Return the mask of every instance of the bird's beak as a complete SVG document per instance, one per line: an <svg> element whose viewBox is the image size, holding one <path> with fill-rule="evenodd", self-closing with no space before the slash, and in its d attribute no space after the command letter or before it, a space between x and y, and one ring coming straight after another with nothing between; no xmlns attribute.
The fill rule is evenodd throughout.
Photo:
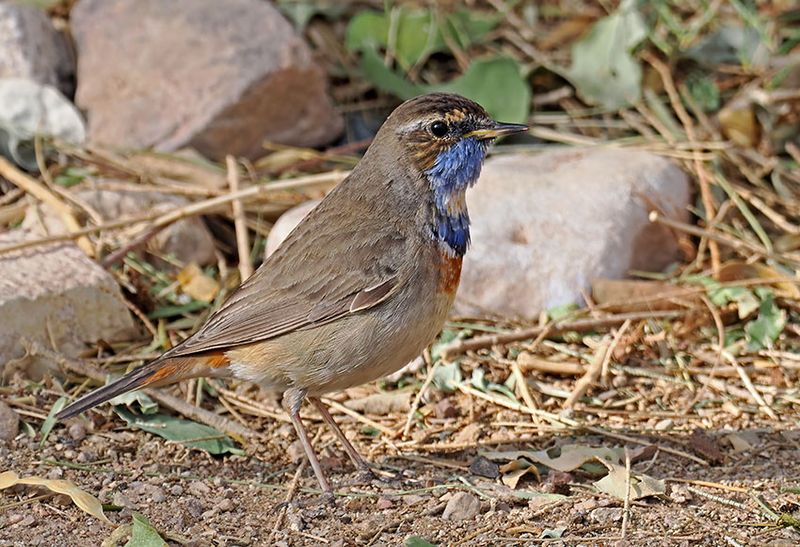
<svg viewBox="0 0 800 547"><path fill-rule="evenodd" d="M472 131L466 134L465 137L474 137L483 140L491 139L515 133L527 131L529 126L522 124L518 124L494 122L494 123L491 127L478 129Z"/></svg>

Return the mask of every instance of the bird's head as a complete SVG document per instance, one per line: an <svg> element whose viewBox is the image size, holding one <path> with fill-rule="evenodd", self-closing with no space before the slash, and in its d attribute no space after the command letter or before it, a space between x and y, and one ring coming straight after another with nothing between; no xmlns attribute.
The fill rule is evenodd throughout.
<svg viewBox="0 0 800 547"><path fill-rule="evenodd" d="M381 137L395 139L399 142L404 157L410 159L410 167L418 171L422 176L423 183L428 185L433 196L434 210L434 231L437 237L445 241L456 254L463 255L469 242L469 221L466 208L465 191L477 181L488 145L497 137L527 130L525 125L496 122L478 103L454 94L436 93L418 97L405 102L392 113L383 128Z"/></svg>

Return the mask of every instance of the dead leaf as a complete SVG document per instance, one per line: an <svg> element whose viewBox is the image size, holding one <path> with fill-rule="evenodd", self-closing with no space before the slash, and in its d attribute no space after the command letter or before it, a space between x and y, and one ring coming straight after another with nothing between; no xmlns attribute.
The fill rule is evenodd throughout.
<svg viewBox="0 0 800 547"><path fill-rule="evenodd" d="M695 429L689 437L689 446L694 452L713 464L720 464L725 460L725 456L720 449L717 440L711 437L700 429Z"/></svg>
<svg viewBox="0 0 800 547"><path fill-rule="evenodd" d="M507 486L513 489L516 489L518 483L523 476L530 473L536 476L537 481L541 482L541 477L537 468L529 461L524 458L519 458L500 467L502 474L501 481Z"/></svg>
<svg viewBox="0 0 800 547"><path fill-rule="evenodd" d="M191 263L178 273L177 278L183 292L196 300L207 302L213 301L219 290L219 283L213 278L204 274L197 264Z"/></svg>
<svg viewBox="0 0 800 547"><path fill-rule="evenodd" d="M498 451L480 452L483 456L492 460L511 461L522 459L541 464L549 468L564 472L574 471L585 463L598 458L619 462L623 453L621 448L592 447L580 445L562 445L558 456L553 457L548 454L549 451Z"/></svg>
<svg viewBox="0 0 800 547"><path fill-rule="evenodd" d="M734 98L731 102L720 110L718 114L719 123L723 133L726 137L741 146L750 147L757 145L760 139L761 128L757 120L753 106L747 99Z"/></svg>
<svg viewBox="0 0 800 547"><path fill-rule="evenodd" d="M780 280L785 279L786 276L766 265L758 263L747 263L740 261L732 261L726 263L721 266L718 276L718 281L723 282L731 282L748 279L776 280L772 285L776 288L792 298L800 298L800 288L794 283Z"/></svg>
<svg viewBox="0 0 800 547"><path fill-rule="evenodd" d="M598 460L609 469L609 474L592 484L601 492L611 495L622 500L626 499L627 476L627 470L624 466L606 461L600 457ZM661 480L642 474L631 474L630 481L630 500L636 500L651 496L660 496L665 495L666 491L665 481Z"/></svg>
<svg viewBox="0 0 800 547"><path fill-rule="evenodd" d="M619 312L684 309L701 304L701 300L695 288L685 288L661 281L597 279L592 282L592 298L597 305L601 305L609 311Z"/></svg>
<svg viewBox="0 0 800 547"><path fill-rule="evenodd" d="M43 486L56 493L60 494L64 494L70 497L77 507L89 514L105 522L110 524L110 522L104 514L102 509L102 505L97 498L85 491L79 488L72 482L68 480L54 479L47 479L39 477L30 477L22 478L12 471L7 471L0 474L0 490L2 490L20 484L36 486Z"/></svg>
<svg viewBox="0 0 800 547"><path fill-rule="evenodd" d="M407 412L410 408L411 392L408 391L385 392L373 394L362 398L345 401L344 406L353 410L367 414L380 415L388 415L394 412Z"/></svg>

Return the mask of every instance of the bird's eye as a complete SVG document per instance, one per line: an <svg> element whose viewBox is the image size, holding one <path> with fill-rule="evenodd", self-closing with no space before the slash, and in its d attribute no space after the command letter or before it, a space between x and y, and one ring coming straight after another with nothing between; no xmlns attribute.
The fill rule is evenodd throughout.
<svg viewBox="0 0 800 547"><path fill-rule="evenodd" d="M445 122L441 121L434 121L430 127L430 131L435 137L440 138L446 136L449 131L449 127Z"/></svg>

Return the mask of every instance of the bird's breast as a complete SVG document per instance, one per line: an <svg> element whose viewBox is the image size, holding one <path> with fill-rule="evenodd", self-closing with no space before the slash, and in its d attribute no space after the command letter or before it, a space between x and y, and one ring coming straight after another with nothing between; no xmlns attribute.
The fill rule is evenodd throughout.
<svg viewBox="0 0 800 547"><path fill-rule="evenodd" d="M462 256L453 253L448 249L446 250L440 250L440 275L438 285L440 291L448 295L454 295L459 285L462 265Z"/></svg>

